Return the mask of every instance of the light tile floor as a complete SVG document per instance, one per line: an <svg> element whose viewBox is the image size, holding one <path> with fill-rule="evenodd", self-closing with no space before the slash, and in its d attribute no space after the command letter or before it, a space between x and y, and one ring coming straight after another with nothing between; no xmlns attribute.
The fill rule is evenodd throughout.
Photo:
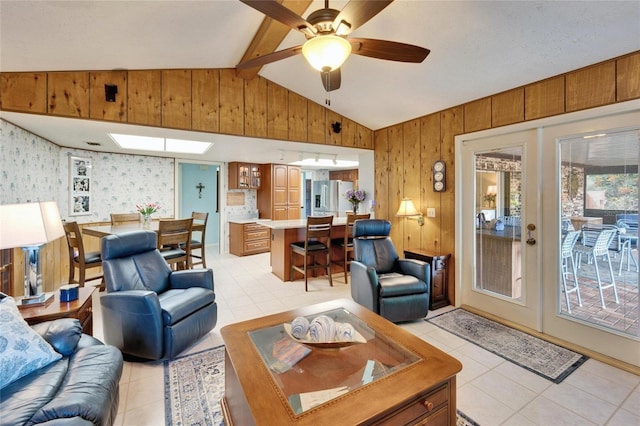
<svg viewBox="0 0 640 426"><path fill-rule="evenodd" d="M417 321L401 325L422 339L459 359L464 366L457 378L457 404L459 409L483 426L500 425L640 425L640 377L591 359L560 384L556 385L485 350L424 321ZM340 275L335 275L333 289L326 279L314 279L309 281L310 291L305 294L303 281L284 283L270 273L269 253L245 257L208 253L208 266L213 269L218 307L218 322L214 330L191 347L185 354L196 352L224 344L219 331L224 325L281 311L338 298L350 298L349 286L344 284ZM116 425L161 425L165 423L163 362L134 363L125 362L121 383L120 401ZM94 335L102 340L102 321L99 299L100 293L94 292ZM437 315L453 307L448 307L428 314Z"/></svg>

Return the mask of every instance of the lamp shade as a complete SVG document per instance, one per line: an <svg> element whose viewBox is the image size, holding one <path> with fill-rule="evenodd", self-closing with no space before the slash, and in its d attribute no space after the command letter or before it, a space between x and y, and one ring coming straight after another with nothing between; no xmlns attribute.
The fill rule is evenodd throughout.
<svg viewBox="0 0 640 426"><path fill-rule="evenodd" d="M39 202L19 204L0 205L0 249L34 246L44 244L64 236L64 230L56 202L50 201L48 202Z"/></svg>
<svg viewBox="0 0 640 426"><path fill-rule="evenodd" d="M489 185L487 188L487 194L496 194L497 192L497 186L495 185Z"/></svg>
<svg viewBox="0 0 640 426"><path fill-rule="evenodd" d="M403 199L397 212L396 211L396 216L418 216L422 214L417 211L411 199L409 198L403 198Z"/></svg>
<svg viewBox="0 0 640 426"><path fill-rule="evenodd" d="M338 69L346 60L351 52L351 45L347 40L341 37L333 35L321 35L310 39L302 46L302 54L312 67L319 71L332 71Z"/></svg>

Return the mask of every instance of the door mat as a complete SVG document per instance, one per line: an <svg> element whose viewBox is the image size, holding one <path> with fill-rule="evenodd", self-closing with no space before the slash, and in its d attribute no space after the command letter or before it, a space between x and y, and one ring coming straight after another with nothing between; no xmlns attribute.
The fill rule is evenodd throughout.
<svg viewBox="0 0 640 426"><path fill-rule="evenodd" d="M184 426L188 425L213 426L225 426L220 405L220 400L224 393L224 366L225 350L224 345L164 362L165 382L165 413L167 426ZM458 411L456 426L480 426L467 416Z"/></svg>
<svg viewBox="0 0 640 426"><path fill-rule="evenodd" d="M520 331L461 309L456 309L425 320L453 334L479 346L507 360L540 376L555 383L560 383L588 359L588 357Z"/></svg>

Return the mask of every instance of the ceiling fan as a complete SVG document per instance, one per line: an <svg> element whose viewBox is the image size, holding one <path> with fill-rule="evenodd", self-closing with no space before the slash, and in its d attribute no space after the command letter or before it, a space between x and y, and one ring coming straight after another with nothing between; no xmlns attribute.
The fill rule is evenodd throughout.
<svg viewBox="0 0 640 426"><path fill-rule="evenodd" d="M394 0L367 1L361 0L350 0L341 11L329 8L329 1L325 0L325 7L310 13L306 20L274 0L239 0L269 17L305 34L307 40L304 44L250 59L237 65L237 69L247 69L264 65L302 53L312 67L320 71L323 85L327 92L340 88L341 82L340 68L351 53L363 56L394 61L416 63L422 62L431 51L422 47L393 41L363 38L345 38L353 31L370 20Z"/></svg>

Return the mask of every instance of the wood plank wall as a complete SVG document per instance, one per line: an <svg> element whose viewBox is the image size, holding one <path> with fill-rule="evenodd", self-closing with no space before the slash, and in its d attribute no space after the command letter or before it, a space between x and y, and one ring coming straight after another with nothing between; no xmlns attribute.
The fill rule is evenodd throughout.
<svg viewBox="0 0 640 426"><path fill-rule="evenodd" d="M253 137L277 139L287 141L355 147L373 150L373 134L372 130L259 76L247 81L238 77L235 69L173 69L167 70L104 71L26 72L0 72L0 109L8 111L156 126L168 128ZM106 102L104 84L117 84L116 102ZM330 125L338 120L348 131L346 135L334 133Z"/></svg>
<svg viewBox="0 0 640 426"><path fill-rule="evenodd" d="M404 249L418 248L438 254L450 253L452 257L449 266L449 297L451 301L455 300L455 272L454 149L454 137L458 135L640 98L640 51L494 95L388 127L374 132L375 168L375 217L389 219L392 223L392 238L401 257ZM426 215L427 208L436 208L436 218L425 217L425 225L421 228L416 221L394 217L402 197L410 197L418 209ZM433 191L432 165L438 158L446 162L446 192L438 193Z"/></svg>
<svg viewBox="0 0 640 426"><path fill-rule="evenodd" d="M26 72L0 73L0 110L142 124L218 133L375 149L375 216L392 220L392 237L400 254L406 248L419 248L437 253L451 253L449 296L454 301L455 276L454 217L454 139L457 135L629 100L640 98L640 51L457 106L374 132L355 122L260 77L245 81L237 77L234 70L222 69L62 72ZM43 266L46 281L57 287L65 283L68 275L67 243L62 239L47 246L45 250L51 253ZM426 225L420 228L415 221L396 218L394 214L404 196L410 196L422 212L431 207L436 208L436 218L425 218ZM446 192L433 193L431 166L437 158L446 161ZM16 263L14 273L18 295L22 290L22 254L19 249L14 252ZM117 103L104 102L105 83L118 85ZM89 251L99 249L96 238L84 238ZM330 124L341 120L344 131L334 135Z"/></svg>

